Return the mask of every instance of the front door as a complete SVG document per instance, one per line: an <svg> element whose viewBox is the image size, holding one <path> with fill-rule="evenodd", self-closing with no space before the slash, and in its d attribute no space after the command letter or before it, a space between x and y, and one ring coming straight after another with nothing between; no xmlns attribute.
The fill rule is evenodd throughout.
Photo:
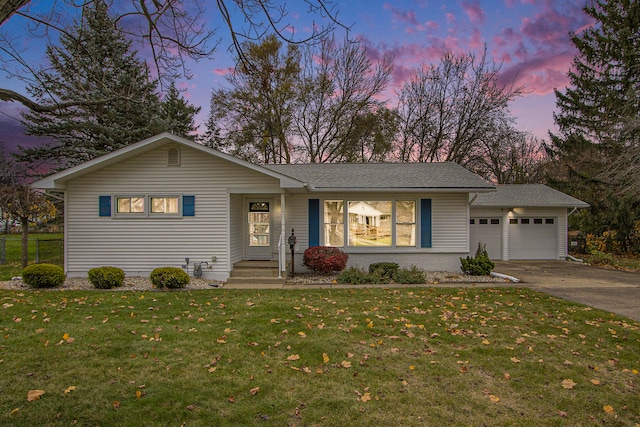
<svg viewBox="0 0 640 427"><path fill-rule="evenodd" d="M271 260L272 256L272 246L271 225L272 217L271 213L273 202L269 199L262 199L258 200L247 200L245 203L246 209L247 233L245 242L245 258L249 260Z"/></svg>

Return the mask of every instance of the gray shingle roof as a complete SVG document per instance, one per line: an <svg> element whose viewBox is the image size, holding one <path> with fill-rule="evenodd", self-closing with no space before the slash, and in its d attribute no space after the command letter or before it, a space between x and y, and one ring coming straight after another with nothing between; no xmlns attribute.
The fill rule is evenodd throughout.
<svg viewBox="0 0 640 427"><path fill-rule="evenodd" d="M540 184L524 184L522 185L498 185L495 192L478 194L477 198L472 202L471 207L564 207L570 208L575 207L585 208L590 205L580 200L544 185Z"/></svg>
<svg viewBox="0 0 640 427"><path fill-rule="evenodd" d="M381 190L386 189L393 190L397 189L412 190L431 190L492 191L494 186L456 163L444 162L442 163L366 163L310 164L296 164L266 165L265 168L306 183L314 190Z"/></svg>

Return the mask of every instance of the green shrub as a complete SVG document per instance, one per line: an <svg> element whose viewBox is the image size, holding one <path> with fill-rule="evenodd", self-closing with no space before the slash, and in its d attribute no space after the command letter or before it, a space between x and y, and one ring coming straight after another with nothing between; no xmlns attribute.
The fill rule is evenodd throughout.
<svg viewBox="0 0 640 427"><path fill-rule="evenodd" d="M411 266L409 269L405 268L398 269L394 274L393 277L394 282L401 284L422 284L426 283L426 280L424 272L415 266Z"/></svg>
<svg viewBox="0 0 640 427"><path fill-rule="evenodd" d="M460 258L461 264L461 270L466 274L476 276L482 276L489 275L495 266L495 265L490 259L485 245L480 242L479 241L475 256L473 257Z"/></svg>
<svg viewBox="0 0 640 427"><path fill-rule="evenodd" d="M338 275L336 279L338 283L345 283L355 285L363 284L368 283L368 274L364 271L359 268L355 267L351 267L344 270Z"/></svg>
<svg viewBox="0 0 640 427"><path fill-rule="evenodd" d="M476 276L480 276L489 275L495 266L495 264L487 257L471 257L467 256L466 258L460 258L461 262L461 268L464 273L470 275Z"/></svg>
<svg viewBox="0 0 640 427"><path fill-rule="evenodd" d="M369 274L374 275L378 275L382 277L387 279L387 281L392 279L394 275L399 269L399 265L394 262L381 262L377 263L369 264Z"/></svg>
<svg viewBox="0 0 640 427"><path fill-rule="evenodd" d="M313 246L306 249L303 255L303 264L316 273L325 274L333 272L339 272L345 269L348 259L348 255L338 248L325 246Z"/></svg>
<svg viewBox="0 0 640 427"><path fill-rule="evenodd" d="M122 269L110 266L104 266L96 268L88 270L88 278L90 283L97 289L110 289L122 286L124 282L125 273Z"/></svg>
<svg viewBox="0 0 640 427"><path fill-rule="evenodd" d="M51 264L34 264L28 266L23 270L22 279L26 284L34 288L49 288L59 286L63 284L66 278L66 276L63 269L59 266Z"/></svg>
<svg viewBox="0 0 640 427"><path fill-rule="evenodd" d="M183 288L190 282L190 276L183 270L176 267L161 267L153 270L150 275L150 279L154 287L174 289Z"/></svg>

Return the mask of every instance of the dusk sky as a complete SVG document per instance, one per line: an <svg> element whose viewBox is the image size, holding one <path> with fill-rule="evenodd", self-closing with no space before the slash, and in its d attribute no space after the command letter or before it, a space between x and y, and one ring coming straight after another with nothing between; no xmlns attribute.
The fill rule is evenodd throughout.
<svg viewBox="0 0 640 427"><path fill-rule="evenodd" d="M554 88L563 89L568 83L567 74L576 51L570 40L569 32L579 32L593 24L582 10L586 0L404 0L400 1L364 0L334 0L334 4L340 21L350 27L350 37L361 39L371 59L375 61L387 53L393 54L395 59L393 77L385 96L390 106L395 106L395 94L414 69L424 63L437 63L445 51L460 53L480 53L486 43L489 54L497 63L501 63L501 82L525 86L527 94L511 104L511 109L520 130L528 131L540 138L547 139L548 129L554 129L553 114L555 107ZM185 90L184 95L192 104L203 108L196 121L200 124L199 132L203 133L212 89L224 84L223 73L234 63L227 49L230 41L212 0L208 12L213 26L217 26L221 42L214 59L191 65L194 79L178 81L178 87ZM17 144L29 145L36 144L37 140L25 137L19 122L21 106L16 103L0 102L0 139L9 149ZM310 31L311 20L302 7L291 12L281 23L285 30L303 36ZM24 37L23 43L30 58L34 61L44 56L44 42ZM25 33L25 20L14 15L0 30L11 35ZM0 70L0 86L26 94L23 84L15 78L9 80L4 72ZM338 39L344 36L344 32L336 32Z"/></svg>

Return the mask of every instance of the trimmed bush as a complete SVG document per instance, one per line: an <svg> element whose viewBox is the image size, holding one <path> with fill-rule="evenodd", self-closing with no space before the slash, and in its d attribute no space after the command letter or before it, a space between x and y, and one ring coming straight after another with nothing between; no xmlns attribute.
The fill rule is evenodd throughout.
<svg viewBox="0 0 640 427"><path fill-rule="evenodd" d="M460 258L461 264L461 270L466 274L476 276L480 276L489 275L495 266L495 265L490 259L487 251L486 250L486 246L479 242L475 257Z"/></svg>
<svg viewBox="0 0 640 427"><path fill-rule="evenodd" d="M368 283L369 275L364 271L359 268L355 267L351 267L344 270L337 276L336 281L339 283L358 285Z"/></svg>
<svg viewBox="0 0 640 427"><path fill-rule="evenodd" d="M110 289L122 286L124 282L125 273L122 269L110 266L104 266L88 270L88 278L90 283L97 289Z"/></svg>
<svg viewBox="0 0 640 427"><path fill-rule="evenodd" d="M150 279L154 287L162 289L162 288L175 289L184 288L190 281L190 277L185 271L180 268L174 267L161 267L153 270L150 275Z"/></svg>
<svg viewBox="0 0 640 427"><path fill-rule="evenodd" d="M394 282L401 284L422 284L426 283L426 280L424 272L415 266L411 266L409 269L405 268L398 269L394 274L393 277Z"/></svg>
<svg viewBox="0 0 640 427"><path fill-rule="evenodd" d="M26 267L22 273L22 281L33 288L50 288L59 286L63 284L66 278L66 276L63 269L59 266L51 264L34 264Z"/></svg>
<svg viewBox="0 0 640 427"><path fill-rule="evenodd" d="M399 270L399 266L396 262L380 262L378 263L374 263L369 265L369 274L374 275L380 276L389 280L393 278L395 273Z"/></svg>
<svg viewBox="0 0 640 427"><path fill-rule="evenodd" d="M313 246L305 250L303 257L303 264L316 273L324 274L328 274L332 272L339 272L345 269L348 259L348 255L338 248L325 246Z"/></svg>

